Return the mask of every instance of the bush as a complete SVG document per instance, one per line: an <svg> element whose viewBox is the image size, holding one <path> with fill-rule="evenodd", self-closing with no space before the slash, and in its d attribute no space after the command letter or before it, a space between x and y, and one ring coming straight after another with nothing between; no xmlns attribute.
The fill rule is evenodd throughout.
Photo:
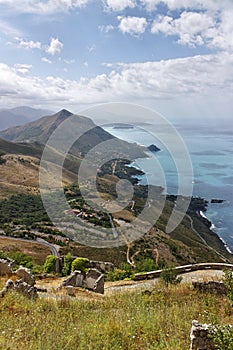
<svg viewBox="0 0 233 350"><path fill-rule="evenodd" d="M164 283L165 282L166 285L171 284L179 284L181 282L182 278L183 277L177 277L178 275L177 271L175 269L171 267L172 268L167 268L163 270L160 276L160 277Z"/></svg>
<svg viewBox="0 0 233 350"><path fill-rule="evenodd" d="M218 326L214 327L214 328L210 335L217 350L233 350L233 327L229 325L225 326Z"/></svg>
<svg viewBox="0 0 233 350"><path fill-rule="evenodd" d="M153 259L149 258L145 258L147 259L140 260L136 262L136 267L135 272L146 272L153 271L158 269L158 267Z"/></svg>
<svg viewBox="0 0 233 350"><path fill-rule="evenodd" d="M226 287L227 291L227 295L232 305L233 305L233 275L232 271L228 270L225 270L224 272L224 276L223 281Z"/></svg>
<svg viewBox="0 0 233 350"><path fill-rule="evenodd" d="M50 255L48 255L45 262L44 267L44 271L47 273L56 273L56 260L57 260L56 256Z"/></svg>
<svg viewBox="0 0 233 350"><path fill-rule="evenodd" d="M128 271L116 268L115 267L114 271L111 271L107 273L106 278L107 281L117 281L127 279L131 279L132 274L131 270L128 270Z"/></svg>
<svg viewBox="0 0 233 350"><path fill-rule="evenodd" d="M74 259L71 254L70 251L68 254L64 256L64 263L62 271L62 275L65 276L69 275L71 271L72 263L74 260Z"/></svg>
<svg viewBox="0 0 233 350"><path fill-rule="evenodd" d="M86 266L89 261L89 259L85 258L77 258L74 260L73 261L71 265L71 270L72 272L77 270L83 272L87 271L86 270Z"/></svg>

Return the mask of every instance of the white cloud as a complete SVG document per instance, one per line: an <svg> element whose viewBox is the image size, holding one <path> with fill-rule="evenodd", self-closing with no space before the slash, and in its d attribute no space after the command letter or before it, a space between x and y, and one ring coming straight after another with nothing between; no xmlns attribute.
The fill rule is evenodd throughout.
<svg viewBox="0 0 233 350"><path fill-rule="evenodd" d="M50 45L46 48L46 52L51 55L54 56L55 54L59 54L61 51L63 47L63 43L58 40L60 39L56 38L52 38L50 42Z"/></svg>
<svg viewBox="0 0 233 350"><path fill-rule="evenodd" d="M44 1L24 0L0 0L0 5L4 6L4 8L14 12L21 13L42 14L47 15L45 14L50 14L58 12L65 12L75 8L80 8L85 6L93 0L50 0Z"/></svg>
<svg viewBox="0 0 233 350"><path fill-rule="evenodd" d="M103 2L105 9L113 11L117 11L117 12L125 10L127 8L134 8L136 5L135 0L103 0Z"/></svg>
<svg viewBox="0 0 233 350"><path fill-rule="evenodd" d="M29 72L32 67L32 65L26 64L15 64L14 66L14 70L18 73L25 74L29 73Z"/></svg>
<svg viewBox="0 0 233 350"><path fill-rule="evenodd" d="M41 60L42 62L50 64L53 62L46 57L42 57Z"/></svg>
<svg viewBox="0 0 233 350"><path fill-rule="evenodd" d="M118 19L120 22L118 27L121 32L126 33L133 35L136 35L144 33L147 25L147 21L146 18L142 17L124 17L118 16Z"/></svg>
<svg viewBox="0 0 233 350"><path fill-rule="evenodd" d="M95 51L96 47L94 44L92 45L87 47L88 52L91 53Z"/></svg>
<svg viewBox="0 0 233 350"><path fill-rule="evenodd" d="M233 55L224 52L214 55L198 56L153 62L120 64L116 68L112 67L110 73L98 75L92 79L82 78L79 80L68 80L57 77L50 76L45 79L29 75L24 75L17 70L21 67L11 67L5 64L0 64L0 104L18 105L25 103L33 105L40 104L51 108L78 106L81 104L90 104L114 101L119 101L138 102L148 100L164 100L168 99L172 101L176 99L192 99L198 96L204 99L211 97L215 100L216 96L226 98L231 101L232 96L233 82L231 77L233 76ZM26 65L24 69L30 69Z"/></svg>
<svg viewBox="0 0 233 350"><path fill-rule="evenodd" d="M42 49L42 46L40 42L38 41L33 41L31 40L29 41L21 39L18 39L19 43L19 47L27 49Z"/></svg>
<svg viewBox="0 0 233 350"><path fill-rule="evenodd" d="M162 1L159 0L140 0L140 1L145 7L148 11L152 11L156 9L157 5Z"/></svg>
<svg viewBox="0 0 233 350"><path fill-rule="evenodd" d="M101 32L108 33L110 31L114 30L114 26L110 24L108 25L102 25L98 27L100 31Z"/></svg>
<svg viewBox="0 0 233 350"><path fill-rule="evenodd" d="M63 62L69 65L76 63L75 62L75 60L73 59L63 59Z"/></svg>
<svg viewBox="0 0 233 350"><path fill-rule="evenodd" d="M148 11L154 11L160 3L167 6L169 10L193 10L193 9L200 10L213 10L222 9L227 7L232 6L232 4L231 0L220 0L222 1L214 0L139 0Z"/></svg>
<svg viewBox="0 0 233 350"><path fill-rule="evenodd" d="M10 37L14 38L15 37L22 36L22 32L17 28L6 22L2 20L0 20L0 33L2 33L7 36Z"/></svg>
<svg viewBox="0 0 233 350"><path fill-rule="evenodd" d="M189 12L185 11L181 13L180 17L176 18L160 15L153 21L151 28L151 32L155 34L162 33L168 36L177 36L178 38L177 42L182 45L188 45L194 47L198 45L205 45L210 48L232 51L233 49L233 38L232 34L233 30L233 10L230 9L226 10L222 10L217 14L214 12L203 12L199 13L195 12Z"/></svg>

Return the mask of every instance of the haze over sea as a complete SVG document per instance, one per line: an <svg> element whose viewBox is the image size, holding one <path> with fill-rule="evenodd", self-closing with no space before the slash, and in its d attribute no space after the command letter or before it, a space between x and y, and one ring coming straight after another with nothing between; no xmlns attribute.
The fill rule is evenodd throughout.
<svg viewBox="0 0 233 350"><path fill-rule="evenodd" d="M176 125L176 128L183 139L188 149L191 159L193 167L193 179L189 176L186 180L193 183L193 196L199 196L204 198L209 201L208 209L205 214L212 223L214 231L220 236L233 253L233 158L232 154L233 140L233 133L232 126L226 126L216 127L202 124L197 126L185 125ZM177 194L178 182L178 177L175 165L166 147L159 142L159 136L166 133L166 128L158 126L152 126L146 127L138 125L131 128L115 128L114 125L108 125L103 128L115 136L126 141L135 142L147 146L154 144L162 150L155 153L150 158L142 159L138 159L132 164L143 170L147 176L141 176L141 183L144 184L162 185L161 179L155 168L153 158L154 156L159 161L166 179L166 192L172 194ZM210 203L211 199L220 199L225 201L222 203ZM153 132L147 132L148 128Z"/></svg>

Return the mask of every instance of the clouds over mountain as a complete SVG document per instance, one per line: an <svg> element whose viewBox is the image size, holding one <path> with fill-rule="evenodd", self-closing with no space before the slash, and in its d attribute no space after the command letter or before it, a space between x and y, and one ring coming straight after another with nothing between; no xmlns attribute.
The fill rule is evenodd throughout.
<svg viewBox="0 0 233 350"><path fill-rule="evenodd" d="M0 64L0 81L1 91L4 92L4 100L9 99L9 103L13 95L17 104L32 103L36 101L38 105L42 105L50 107L57 103L60 106L69 106L110 101L129 101L134 102L145 99L172 99L183 96L196 96L200 95L205 96L221 92L223 96L229 94L233 87L233 81L228 77L233 76L233 55L222 53L214 55L199 56L154 62L119 64L108 74L102 74L90 79L68 80L50 76L44 79L34 76L22 75L20 71L5 64ZM30 67L23 67L23 69L29 69Z"/></svg>

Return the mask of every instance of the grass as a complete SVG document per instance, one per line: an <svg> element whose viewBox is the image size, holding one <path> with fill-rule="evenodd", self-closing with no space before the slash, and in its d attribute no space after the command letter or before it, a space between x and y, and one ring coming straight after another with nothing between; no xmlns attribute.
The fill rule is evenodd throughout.
<svg viewBox="0 0 233 350"><path fill-rule="evenodd" d="M197 319L201 322L213 323L232 323L233 309L225 298L207 294L201 295L194 291L187 285L166 287L160 283L151 294L137 291L131 292L119 293L99 299L95 298L89 300L64 298L60 301L41 299L34 301L28 300L23 297L13 293L0 300L0 348L4 350L26 349L31 350L74 350L78 349L103 350L150 350L154 349L163 350L181 350L189 348L190 341L189 337L192 319Z"/></svg>
<svg viewBox="0 0 233 350"><path fill-rule="evenodd" d="M32 257L34 262L37 264L44 264L46 258L51 252L49 248L41 244L35 242L29 241L25 241L18 239L13 240L6 237L0 237L0 250L2 250L6 252L21 252Z"/></svg>

